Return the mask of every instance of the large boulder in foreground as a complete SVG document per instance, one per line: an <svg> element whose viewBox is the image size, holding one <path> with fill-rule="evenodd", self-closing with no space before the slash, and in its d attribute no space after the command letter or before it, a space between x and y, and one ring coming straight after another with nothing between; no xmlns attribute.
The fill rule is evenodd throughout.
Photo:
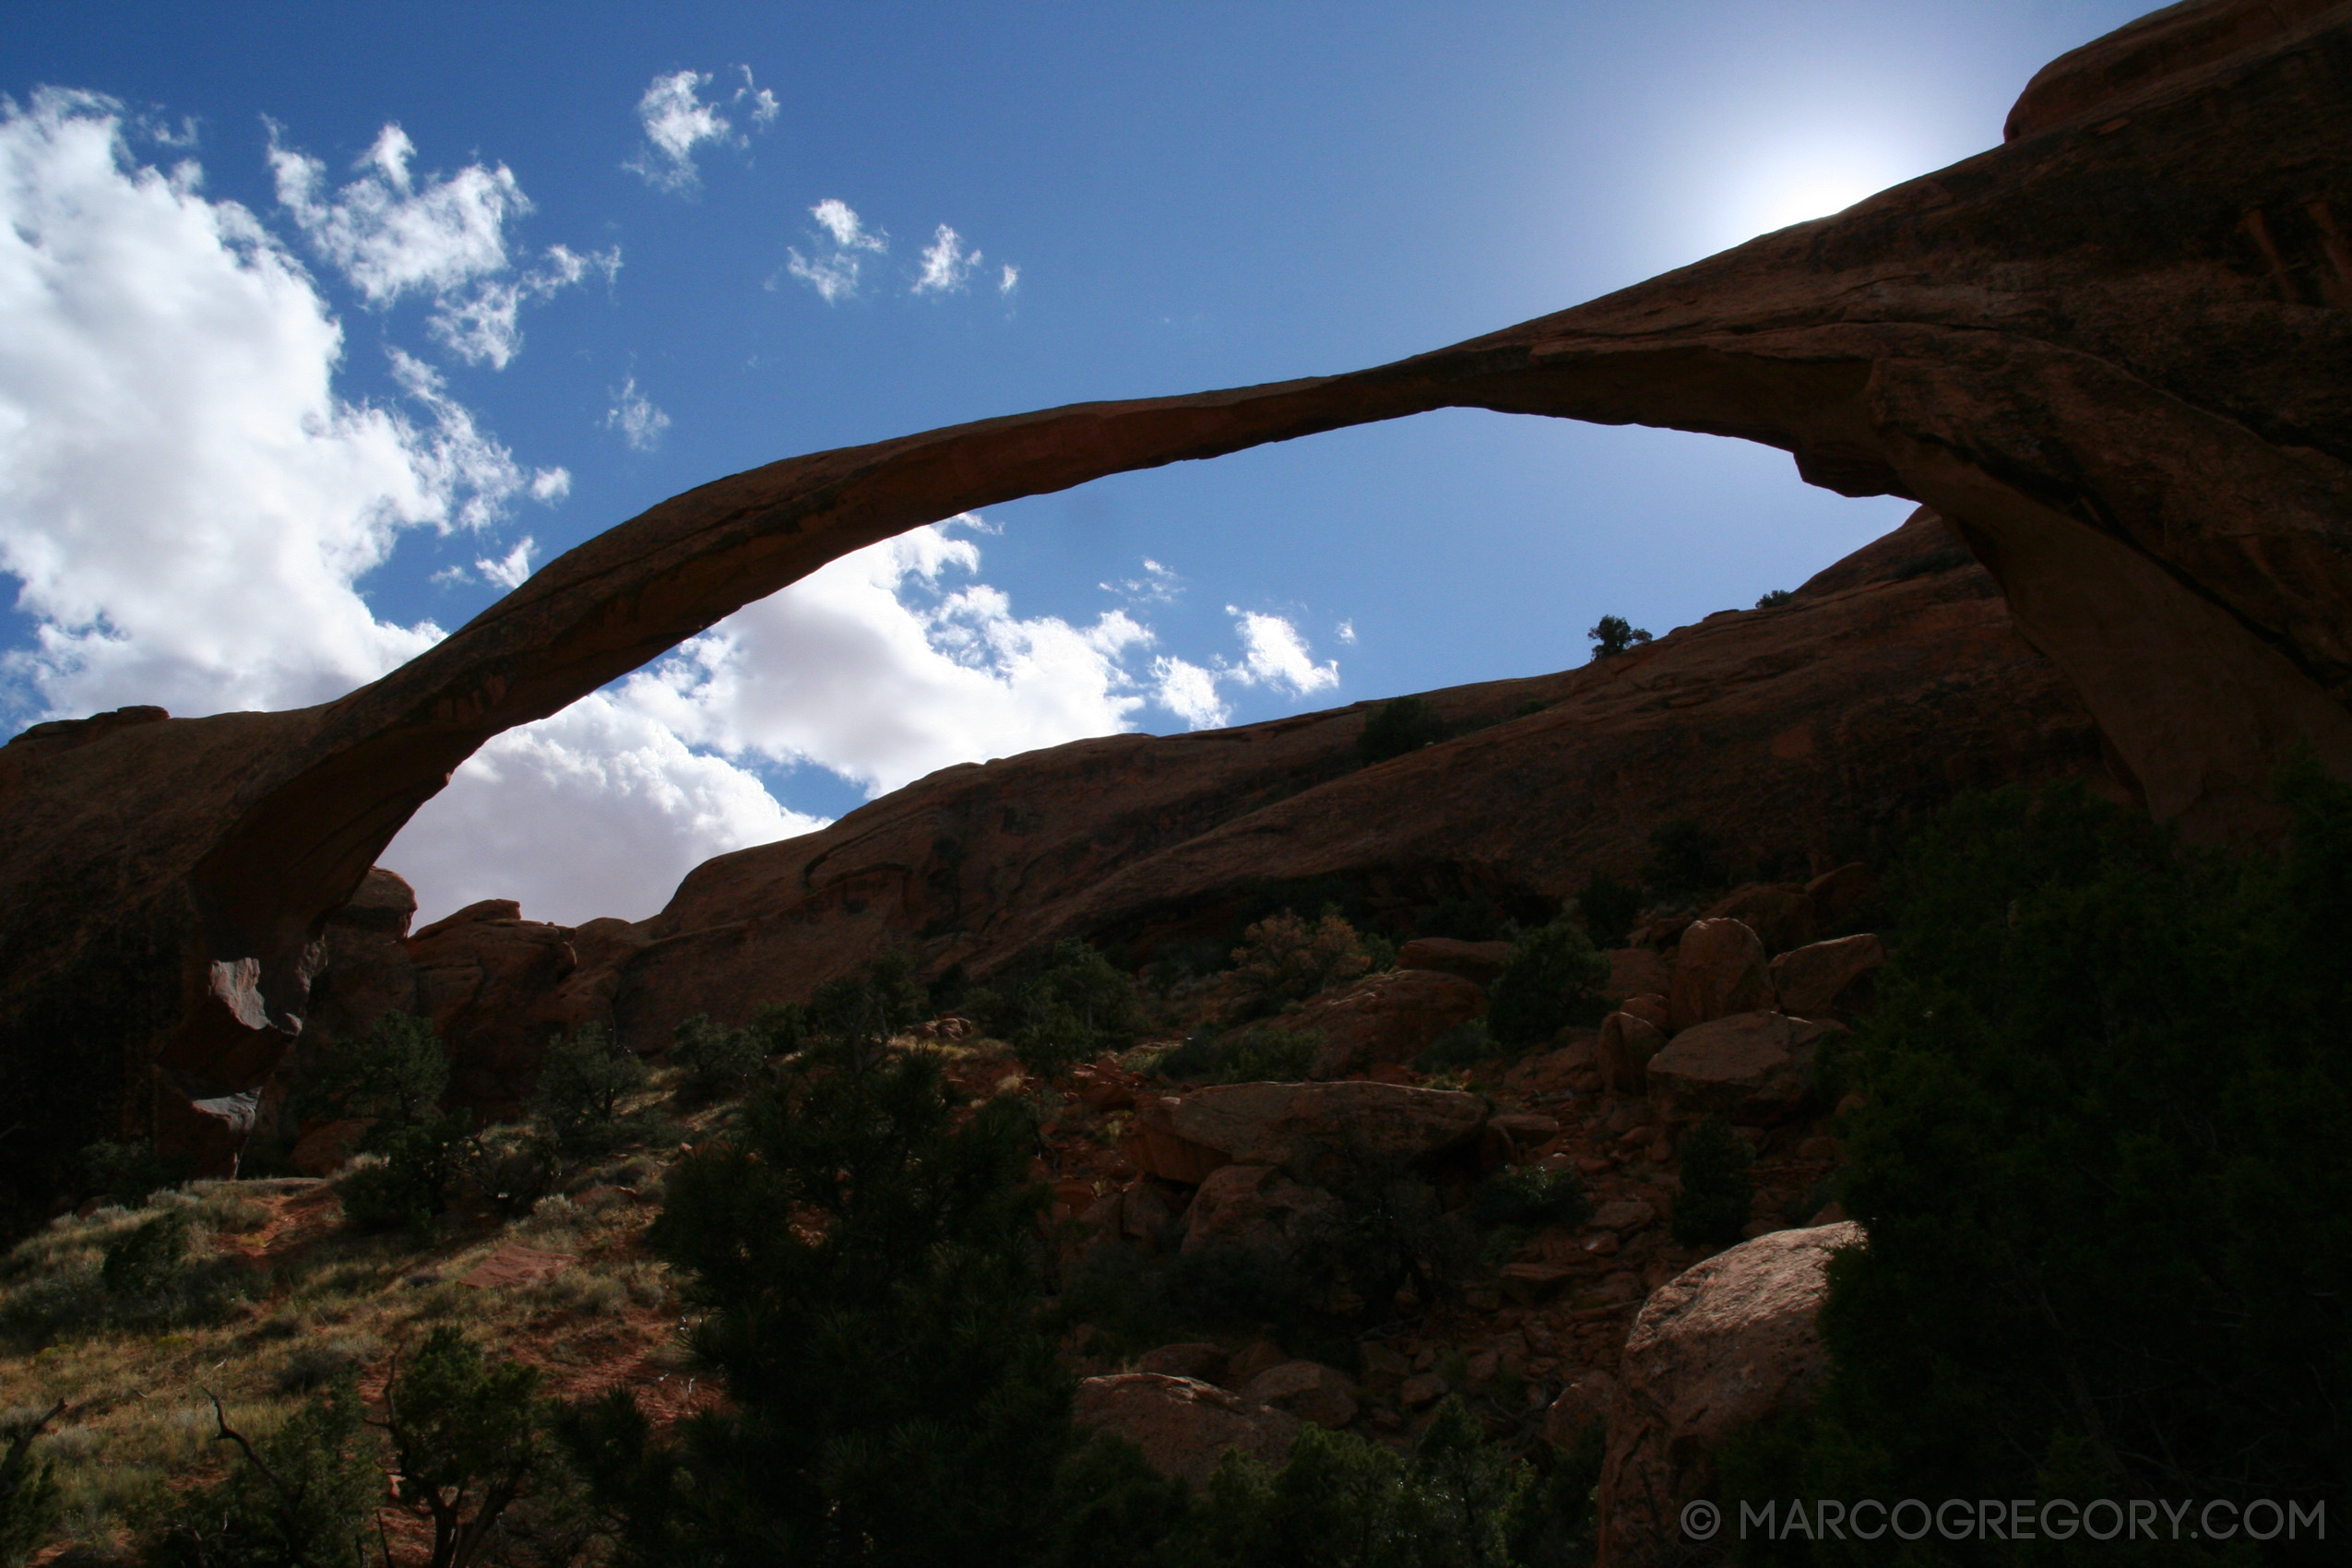
<svg viewBox="0 0 2352 1568"><path fill-rule="evenodd" d="M1682 1562L1677 1515L1683 1503L1712 1490L1714 1454L1727 1437L1757 1421L1810 1407L1829 1370L1817 1323L1831 1253L1864 1242L1860 1226L1846 1223L1763 1235L1692 1267L1653 1292L1636 1317L1619 1364L1609 1413L1607 1454L1598 1492L1602 1562L1610 1568Z"/></svg>
<svg viewBox="0 0 2352 1568"><path fill-rule="evenodd" d="M1106 1432L1134 1443L1151 1467L1164 1475L1182 1478L1198 1487L1206 1484L1227 1449L1238 1449L1275 1467L1285 1463L1301 1425L1299 1418L1193 1378L1141 1372L1090 1378L1080 1383L1071 1413L1079 1430Z"/></svg>

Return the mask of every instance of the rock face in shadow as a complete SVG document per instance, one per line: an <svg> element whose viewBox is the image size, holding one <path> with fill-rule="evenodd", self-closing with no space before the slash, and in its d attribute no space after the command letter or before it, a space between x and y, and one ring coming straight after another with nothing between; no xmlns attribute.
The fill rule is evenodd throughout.
<svg viewBox="0 0 2352 1568"><path fill-rule="evenodd" d="M1743 864L1772 857L1826 870L1959 789L2087 773L2105 782L2096 726L2060 672L2018 636L1990 580L1932 514L1923 513L1767 610L1719 614L1620 657L1568 672L1426 694L1431 706L1466 735L1365 768L1354 743L1372 704L1210 733L1096 739L932 775L803 837L716 858L689 873L666 909L636 929L646 944L618 956L615 994L623 1039L647 1051L694 1012L744 1022L766 1002L795 999L902 944L935 971L956 962L980 977L1066 934L1109 944L1139 963L1164 942L1220 939L1269 884L1346 885L1376 917L1478 896L1546 913L1598 867L1632 879L1648 856L1650 830L1677 816L1704 819Z"/></svg>
<svg viewBox="0 0 2352 1568"><path fill-rule="evenodd" d="M2352 774L2352 13L2261 0L2227 0L2143 22L2046 79L2006 145L1859 204L1582 306L1417 358L1350 374L1176 398L1074 406L785 460L683 494L566 553L429 652L337 702L293 712L171 720L146 710L32 729L0 750L0 1087L24 1132L0 1144L9 1182L38 1191L89 1137L147 1132L198 1151L234 1142L240 1112L299 1031L325 915L347 902L392 834L492 734L546 715L834 557L938 517L1094 478L1449 406L1665 426L1750 438L1792 452L1805 479L1847 494L1900 493L1935 507L1999 580L2020 630L2077 685L2139 798L2209 837L2270 829L2263 789L2282 754L2306 744L2338 774Z"/></svg>

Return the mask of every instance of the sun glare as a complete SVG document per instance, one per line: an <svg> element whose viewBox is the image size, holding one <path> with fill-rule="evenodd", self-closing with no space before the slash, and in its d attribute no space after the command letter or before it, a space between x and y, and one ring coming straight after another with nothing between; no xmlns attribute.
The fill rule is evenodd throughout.
<svg viewBox="0 0 2352 1568"><path fill-rule="evenodd" d="M1716 246L1728 245L1795 224L1832 215L1921 172L1887 143L1826 137L1799 145L1760 149L1725 172L1712 236Z"/></svg>

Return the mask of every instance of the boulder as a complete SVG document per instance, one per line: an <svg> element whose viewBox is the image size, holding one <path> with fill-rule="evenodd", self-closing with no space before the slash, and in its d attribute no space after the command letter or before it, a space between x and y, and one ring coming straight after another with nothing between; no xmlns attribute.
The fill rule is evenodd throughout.
<svg viewBox="0 0 2352 1568"><path fill-rule="evenodd" d="M1486 1101L1474 1095L1372 1082L1262 1083L1206 1087L1180 1097L1167 1096L1139 1103L1135 1119L1146 1153L1158 1158L1164 1139L1180 1157L1231 1163L1278 1166L1294 1180L1310 1183L1354 1170L1413 1163L1465 1144L1478 1134L1489 1112Z"/></svg>
<svg viewBox="0 0 2352 1568"><path fill-rule="evenodd" d="M1213 1383L1220 1382L1227 1367L1228 1354L1222 1348L1211 1342L1186 1342L1160 1347L1146 1352L1138 1359L1137 1371Z"/></svg>
<svg viewBox="0 0 2352 1568"><path fill-rule="evenodd" d="M298 1175L320 1178L330 1176L343 1168L358 1151L360 1144L374 1124L374 1119L343 1118L317 1123L305 1127L292 1147L288 1159Z"/></svg>
<svg viewBox="0 0 2352 1568"><path fill-rule="evenodd" d="M1436 970L1458 976L1483 987L1498 976L1509 959L1512 944L1506 942L1473 942L1447 938L1423 937L1406 942L1396 952L1396 963L1399 968Z"/></svg>
<svg viewBox="0 0 2352 1568"><path fill-rule="evenodd" d="M1601 1561L1616 1568L1681 1561L1677 1518L1682 1503L1712 1491L1715 1453L1725 1439L1760 1420L1809 1408L1829 1369L1816 1324L1830 1254L1864 1241L1859 1226L1843 1224L1776 1232L1741 1244L1690 1268L1651 1293L1634 1319L1617 1369L1609 1411L1607 1452L1598 1493Z"/></svg>
<svg viewBox="0 0 2352 1568"><path fill-rule="evenodd" d="M1665 995L1670 989L1672 969L1663 956L1648 948L1630 947L1610 951L1607 955L1611 972L1601 994L1622 1004L1624 999L1642 994Z"/></svg>
<svg viewBox="0 0 2352 1568"><path fill-rule="evenodd" d="M572 928L522 919L517 902L494 899L477 902L418 931L406 944L414 968L419 1011L436 1028L451 1063L447 1105L500 1116L517 1113L529 1096L551 1037L569 1032L588 1021L575 1011L579 994L562 991L576 968Z"/></svg>
<svg viewBox="0 0 2352 1568"><path fill-rule="evenodd" d="M1646 1228L1657 1220L1657 1210L1650 1203L1640 1199L1620 1198L1604 1203L1598 1206L1588 1223L1588 1229L1627 1235Z"/></svg>
<svg viewBox="0 0 2352 1568"><path fill-rule="evenodd" d="M1491 1151L1492 1158L1482 1160L1485 1164L1524 1163L1536 1158L1543 1147L1558 1136L1562 1129L1556 1118L1535 1112L1505 1112L1490 1115L1483 1131L1482 1149Z"/></svg>
<svg viewBox="0 0 2352 1568"><path fill-rule="evenodd" d="M1216 1246L1233 1246L1277 1254L1288 1254L1301 1241L1337 1224L1342 1217L1338 1201L1326 1192L1300 1184L1271 1165L1229 1164L1212 1171L1201 1184L1192 1202L1182 1252L1191 1254Z"/></svg>
<svg viewBox="0 0 2352 1568"><path fill-rule="evenodd" d="M1752 883L1735 889L1705 911L1703 919L1736 919L1754 932L1768 956L1814 941L1816 931L1816 911L1812 899L1799 885Z"/></svg>
<svg viewBox="0 0 2352 1568"><path fill-rule="evenodd" d="M1847 1019L1855 1009L1867 1007L1871 998L1873 978L1885 960L1884 945L1876 934L1860 934L1798 947L1773 959L1768 975L1782 1009L1795 1016Z"/></svg>
<svg viewBox="0 0 2352 1568"><path fill-rule="evenodd" d="M1800 1109L1810 1088L1814 1057L1823 1041L1846 1031L1835 1022L1792 1018L1777 1012L1757 1011L1720 1018L1677 1034L1648 1063L1647 1081L1651 1099L1669 1120L1684 1120L1712 1112L1752 1125L1769 1125Z"/></svg>
<svg viewBox="0 0 2352 1568"><path fill-rule="evenodd" d="M1819 921L1827 929L1834 930L1853 916L1878 904L1883 897L1883 885L1874 871L1866 863L1858 861L1842 865L1813 878L1805 887L1806 894L1813 902Z"/></svg>
<svg viewBox="0 0 2352 1568"><path fill-rule="evenodd" d="M1639 993L1625 997L1619 1004L1618 1010L1646 1022L1664 1034L1671 1029L1671 1016L1668 997L1660 992Z"/></svg>
<svg viewBox="0 0 2352 1568"><path fill-rule="evenodd" d="M1292 1360L1258 1373L1240 1391L1246 1399L1289 1413L1305 1422L1334 1430L1346 1427L1357 1418L1358 1407L1352 1395L1353 1380L1336 1369L1308 1360Z"/></svg>
<svg viewBox="0 0 2352 1568"><path fill-rule="evenodd" d="M279 1114L290 1102L299 1107L314 1064L323 1048L340 1040L364 1038L378 1018L391 1011L412 1012L417 1010L416 976L405 942L417 905L412 889L394 872L372 867L349 903L326 917L321 941L322 968L313 980L302 1033L270 1087L257 1131L267 1136L283 1131Z"/></svg>
<svg viewBox="0 0 2352 1568"><path fill-rule="evenodd" d="M1687 927L1679 943L1669 1004L1671 1032L1675 1033L1733 1014L1771 1007L1774 1004L1763 944L1745 923L1732 919L1703 919Z"/></svg>
<svg viewBox="0 0 2352 1568"><path fill-rule="evenodd" d="M1072 1408L1073 1422L1082 1430L1108 1432L1135 1443L1151 1467L1164 1475L1182 1478L1196 1487L1205 1485L1226 1450L1237 1448L1274 1467L1285 1463L1301 1427L1299 1419L1196 1379L1140 1372L1088 1378L1080 1382Z"/></svg>
<svg viewBox="0 0 2352 1568"><path fill-rule="evenodd" d="M1610 1372L1597 1369L1586 1369L1571 1373L1565 1384L1545 1411L1543 1436L1561 1450L1573 1452L1589 1432L1605 1428L1616 1393L1616 1379Z"/></svg>
<svg viewBox="0 0 2352 1568"><path fill-rule="evenodd" d="M1603 1021L1595 1056L1604 1089L1612 1093L1639 1093L1644 1088L1649 1062L1667 1045L1666 1036L1657 1026L1644 1018L1623 1011L1610 1014Z"/></svg>
<svg viewBox="0 0 2352 1568"><path fill-rule="evenodd" d="M1486 1013L1485 995L1479 985L1458 974L1433 968L1399 968L1364 978L1308 1003L1301 1011L1279 1019L1282 1028L1320 1033L1324 1039L1310 1070L1311 1077L1328 1078L1360 1073L1376 1063L1406 1063L1457 1026Z"/></svg>

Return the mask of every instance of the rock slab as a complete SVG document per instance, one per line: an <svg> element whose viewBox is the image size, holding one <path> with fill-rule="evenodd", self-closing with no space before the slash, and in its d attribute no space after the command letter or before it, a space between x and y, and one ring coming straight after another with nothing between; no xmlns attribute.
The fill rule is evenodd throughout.
<svg viewBox="0 0 2352 1568"><path fill-rule="evenodd" d="M1681 1504L1711 1489L1714 1452L1728 1436L1755 1421L1809 1407L1829 1369L1816 1324L1832 1253L1864 1242L1860 1227L1848 1223L1769 1233L1696 1265L1652 1293L1636 1316L1620 1362L1609 1408L1607 1453L1598 1494L1602 1562L1610 1568L1634 1568L1681 1560L1677 1516Z"/></svg>

